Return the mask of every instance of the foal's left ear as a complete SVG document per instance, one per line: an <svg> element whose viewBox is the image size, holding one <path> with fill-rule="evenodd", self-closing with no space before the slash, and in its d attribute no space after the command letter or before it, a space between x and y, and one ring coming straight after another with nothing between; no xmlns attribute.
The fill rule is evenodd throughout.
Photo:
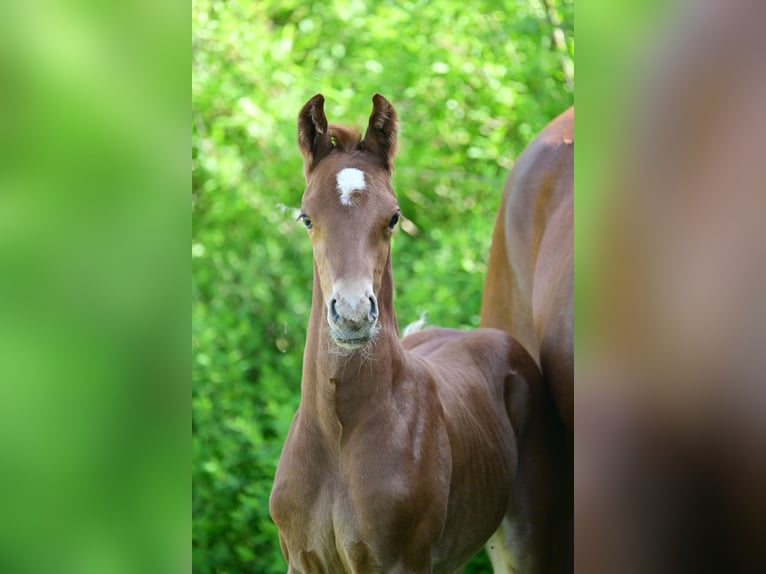
<svg viewBox="0 0 766 574"><path fill-rule="evenodd" d="M375 94L372 99L373 107L369 122L361 147L377 156L389 172L393 172L393 159L396 152L397 144L398 122L396 112L392 104L380 94Z"/></svg>

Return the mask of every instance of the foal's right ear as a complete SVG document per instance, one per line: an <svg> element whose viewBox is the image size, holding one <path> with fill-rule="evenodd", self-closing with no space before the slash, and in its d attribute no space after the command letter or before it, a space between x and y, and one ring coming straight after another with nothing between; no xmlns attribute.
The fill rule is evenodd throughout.
<svg viewBox="0 0 766 574"><path fill-rule="evenodd" d="M298 145L304 157L304 174L306 178L313 169L333 148L328 126L328 122L324 112L324 98L322 94L316 94L303 107L298 117Z"/></svg>

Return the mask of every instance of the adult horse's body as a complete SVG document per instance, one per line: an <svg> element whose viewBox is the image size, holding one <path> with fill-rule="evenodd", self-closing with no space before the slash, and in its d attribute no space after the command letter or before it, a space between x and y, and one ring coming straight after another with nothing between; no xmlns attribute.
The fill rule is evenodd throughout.
<svg viewBox="0 0 766 574"><path fill-rule="evenodd" d="M527 349L541 368L546 384L550 388L561 422L554 421L549 431L551 442L537 445L520 454L520 470L535 475L534 488L515 492L527 501L529 512L520 525L504 523L505 532L498 534L495 549L505 545L512 555L530 554L542 556L536 562L543 572L562 572L571 557L571 534L566 534L571 518L573 409L573 219L574 139L574 109L570 108L550 123L530 144L518 158L508 177L495 225L482 304L481 325L506 330ZM553 477L546 469L544 477L538 469L540 448L558 461L559 474ZM521 526L541 533L536 541L525 542L515 533ZM492 556L493 564L502 559Z"/></svg>
<svg viewBox="0 0 766 574"><path fill-rule="evenodd" d="M519 514L519 498L513 494L517 480L517 452L549 426L546 417L554 418L539 371L525 349L503 331L488 329L466 332L432 328L399 340L393 302L390 236L398 218L398 205L390 183L397 128L395 109L378 94L364 139L343 128L326 124L322 95L316 95L300 111L298 132L307 184L302 203L302 219L309 231L314 250L313 298L304 357L300 404L284 446L269 503L290 573L446 573L459 571L497 528L504 516Z"/></svg>
<svg viewBox="0 0 766 574"><path fill-rule="evenodd" d="M552 390L559 414L570 433L573 428L573 194L574 168L574 109L570 108L554 120L530 144L518 158L507 180L501 205L496 220L482 306L481 325L502 329L512 334L535 358Z"/></svg>

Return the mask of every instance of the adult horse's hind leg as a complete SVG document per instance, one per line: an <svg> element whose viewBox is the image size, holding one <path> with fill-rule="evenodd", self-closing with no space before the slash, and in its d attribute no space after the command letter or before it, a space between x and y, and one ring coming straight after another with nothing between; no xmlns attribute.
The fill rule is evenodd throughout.
<svg viewBox="0 0 766 574"><path fill-rule="evenodd" d="M518 342L512 341L510 363L515 371L506 378L506 407L517 439L518 465L512 488L510 505L501 526L485 546L496 574L562 574L567 571L569 560L569 524L572 511L571 498L565 498L564 492L572 492L571 484L562 489L561 480L569 480L571 468L567 468L568 458L564 428L557 415L551 394L533 360Z"/></svg>

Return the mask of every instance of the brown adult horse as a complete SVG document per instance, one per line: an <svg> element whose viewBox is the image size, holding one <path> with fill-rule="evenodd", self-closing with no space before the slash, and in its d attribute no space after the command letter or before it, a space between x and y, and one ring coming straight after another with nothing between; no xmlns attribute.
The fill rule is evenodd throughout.
<svg viewBox="0 0 766 574"><path fill-rule="evenodd" d="M573 197L574 160L574 109L570 108L550 123L530 144L518 158L508 177L495 225L482 303L481 326L506 330L527 349L541 368L562 422L554 422L549 430L552 442L542 443L520 454L520 474L529 473L529 491L517 491L527 502L529 509L526 524L505 523L494 541L493 564L509 559L502 551L503 547L514 557L531 552L548 556L543 572L562 572L571 560L571 534L566 534L571 520L573 409ZM552 478L547 468L539 470L539 448L545 448L549 456L558 460L559 474ZM534 543L542 546L532 547L517 534L520 527L544 532Z"/></svg>
<svg viewBox="0 0 766 574"><path fill-rule="evenodd" d="M298 138L307 182L300 216L312 241L314 257L313 297L304 357L300 404L283 448L270 500L270 512L279 529L281 547L291 573L449 573L459 571L496 530L504 516L517 517L527 511L514 493L517 481L517 452L546 432L554 416L537 366L521 345L503 331L488 329L465 332L430 328L400 340L394 312L390 238L400 214L391 181L397 134L397 116L391 104L380 95L373 96L373 110L363 139L346 128L328 125L323 109L324 98L317 94L301 110L298 121Z"/></svg>

